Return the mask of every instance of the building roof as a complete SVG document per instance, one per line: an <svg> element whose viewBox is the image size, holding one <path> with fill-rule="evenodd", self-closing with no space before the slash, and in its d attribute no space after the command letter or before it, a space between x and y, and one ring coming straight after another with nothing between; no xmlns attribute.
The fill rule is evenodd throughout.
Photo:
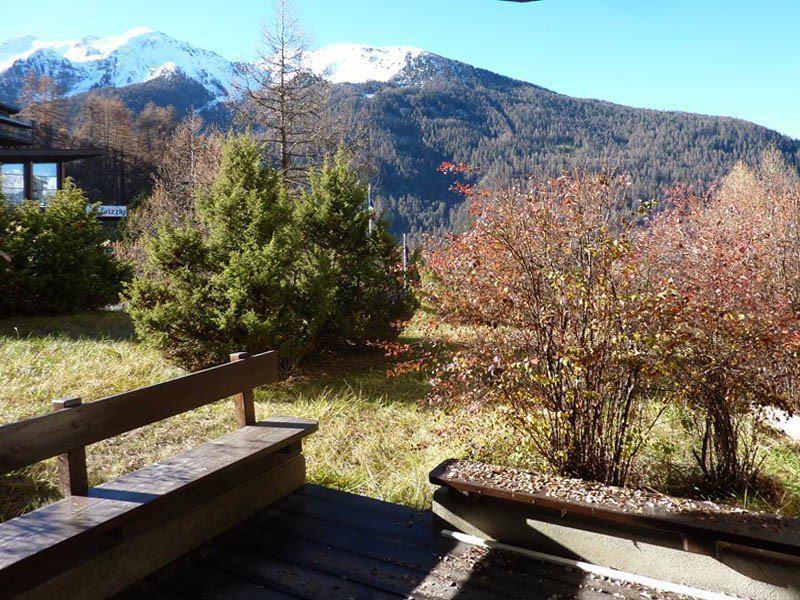
<svg viewBox="0 0 800 600"><path fill-rule="evenodd" d="M41 149L19 148L0 148L0 162L22 162L26 161L41 162L70 162L88 158L99 157L105 154L102 150L89 148L73 149Z"/></svg>
<svg viewBox="0 0 800 600"><path fill-rule="evenodd" d="M27 129L32 129L31 123L25 120L10 117L1 113L0 114L0 123L5 123L10 125L16 127Z"/></svg>
<svg viewBox="0 0 800 600"><path fill-rule="evenodd" d="M0 112L4 112L8 114L15 114L19 113L21 109L13 105L0 101Z"/></svg>

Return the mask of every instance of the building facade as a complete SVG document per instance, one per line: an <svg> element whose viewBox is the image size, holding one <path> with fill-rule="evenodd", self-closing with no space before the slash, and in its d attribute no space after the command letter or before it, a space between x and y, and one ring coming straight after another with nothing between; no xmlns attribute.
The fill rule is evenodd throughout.
<svg viewBox="0 0 800 600"><path fill-rule="evenodd" d="M25 200L32 200L44 204L64 185L64 165L69 162L88 159L104 155L100 151L88 149L46 149L34 147L34 129L31 123L19 117L19 109L0 102L0 190L6 202L15 205L20 204Z"/></svg>

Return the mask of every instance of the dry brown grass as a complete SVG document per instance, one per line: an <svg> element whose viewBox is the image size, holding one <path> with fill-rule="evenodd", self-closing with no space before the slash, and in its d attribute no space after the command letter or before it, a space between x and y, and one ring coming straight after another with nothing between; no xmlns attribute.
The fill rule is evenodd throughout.
<svg viewBox="0 0 800 600"><path fill-rule="evenodd" d="M319 419L321 431L306 442L309 481L418 507L429 506L432 491L427 481L428 471L440 461L451 456L478 455L502 442L502 428L486 425L491 418L450 417L440 410L430 409L420 403L426 392L426 384L418 374L387 378L384 358L379 354L327 358L292 375L286 382L256 392L258 418L284 414ZM85 401L181 375L181 370L165 363L157 353L136 341L124 313L95 313L71 317L18 319L0 322L0 422L7 423L49 411L52 399L79 394ZM168 457L235 428L231 401L222 401L95 445L88 449L89 482L93 485ZM14 516L58 498L53 461L48 461L0 479L0 519Z"/></svg>
<svg viewBox="0 0 800 600"><path fill-rule="evenodd" d="M427 481L428 470L447 457L465 457L525 468L542 467L532 450L521 446L496 412L450 413L421 404L428 386L418 373L387 378L384 358L379 354L328 357L298 371L282 383L256 392L258 418L282 414L319 419L320 431L306 441L309 481L420 508L430 506L432 488ZM51 399L78 394L86 401L180 375L183 371L164 362L158 353L135 340L126 315L112 312L53 318L31 318L0 321L0 423L6 423L49 411ZM225 400L88 448L89 483L97 484L197 445L235 428L232 402ZM49 461L0 478L0 521L58 499L53 461ZM768 506L748 498L747 503L758 508L782 508L787 514L800 513L800 453L797 446L775 438L772 442L766 471L783 482L784 495ZM691 464L676 422L666 421L645 452L651 477L666 481ZM407 335L420 336L421 329L412 327Z"/></svg>

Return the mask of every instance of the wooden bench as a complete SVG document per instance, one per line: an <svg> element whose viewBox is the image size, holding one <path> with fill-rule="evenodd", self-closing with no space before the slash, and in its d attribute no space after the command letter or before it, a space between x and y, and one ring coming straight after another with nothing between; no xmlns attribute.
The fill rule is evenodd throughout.
<svg viewBox="0 0 800 600"><path fill-rule="evenodd" d="M55 402L53 413L0 427L0 474L57 456L59 480L64 499L0 525L0 597L101 598L113 594L243 520L305 483L305 465L301 450L302 439L317 429L317 422L283 416L256 423L252 389L278 380L277 359L274 351L255 356L239 353L231 356L231 362L159 384L127 392L83 405L78 398ZM87 482L85 446L188 411L233 395L239 429L181 454L89 489Z"/></svg>

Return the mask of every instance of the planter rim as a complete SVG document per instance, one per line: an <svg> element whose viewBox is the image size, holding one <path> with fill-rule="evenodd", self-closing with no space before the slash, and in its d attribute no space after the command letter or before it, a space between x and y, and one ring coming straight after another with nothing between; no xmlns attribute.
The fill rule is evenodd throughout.
<svg viewBox="0 0 800 600"><path fill-rule="evenodd" d="M752 522L758 513L746 513L748 521L736 520L742 513L712 512L704 513L703 518L696 514L676 512L657 507L643 507L641 512L605 504L567 500L545 492L529 492L507 489L491 483L457 476L450 473L451 468L460 462L471 462L449 459L436 466L429 474L429 480L433 484L472 495L489 497L520 505L527 505L546 512L564 517L568 515L586 517L598 523L649 529L678 534L683 537L685 550L706 554L716 554L719 543L763 553L767 552L800 560L800 519L782 517L778 519L763 515L763 523L756 524ZM709 521L709 516L719 521Z"/></svg>

